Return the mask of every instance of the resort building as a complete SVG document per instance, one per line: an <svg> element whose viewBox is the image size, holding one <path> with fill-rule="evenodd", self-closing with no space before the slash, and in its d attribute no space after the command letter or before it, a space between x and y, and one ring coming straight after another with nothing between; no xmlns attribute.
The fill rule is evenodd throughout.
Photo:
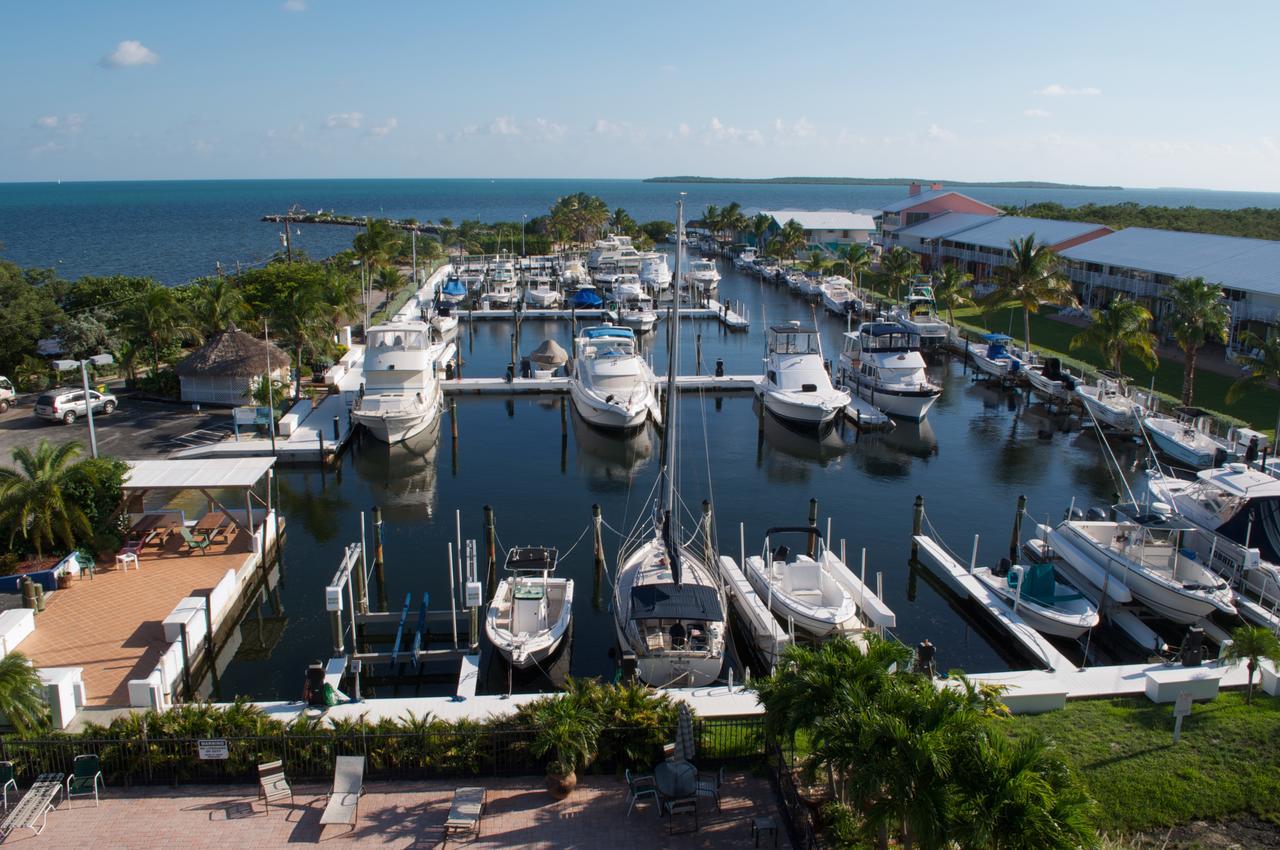
<svg viewBox="0 0 1280 850"><path fill-rule="evenodd" d="M277 347L239 330L232 323L226 330L214 335L202 346L177 364L176 370L181 383L181 400L191 402L230 405L250 404L250 393L263 375L269 373L278 380L289 380L291 355Z"/></svg>
<svg viewBox="0 0 1280 850"><path fill-rule="evenodd" d="M877 232L880 242L887 251L896 245L894 235L897 230L919 224L937 216L949 213L961 213L990 216L995 216L1001 213L1000 209L955 191L946 189L939 183L934 183L924 190L919 182L911 182L908 187L908 197L885 207L879 216Z"/></svg>
<svg viewBox="0 0 1280 850"><path fill-rule="evenodd" d="M1060 250L1069 278L1075 283L1083 304L1101 307L1121 292L1146 304L1158 320L1166 310L1165 289L1179 278L1201 277L1222 287L1233 315L1231 341L1234 346L1243 330L1267 337L1267 326L1280 325L1280 241L1132 227Z"/></svg>
<svg viewBox="0 0 1280 850"><path fill-rule="evenodd" d="M790 220L796 220L804 230L806 242L809 247L823 250L834 251L851 244L868 245L876 228L874 216L865 211L854 212L839 210L827 210L813 211L785 209L761 211L774 219L766 238L771 238Z"/></svg>
<svg viewBox="0 0 1280 850"><path fill-rule="evenodd" d="M988 280L994 269L1011 261L1010 243L1033 235L1037 243L1060 253L1070 248L1112 233L1111 228L1096 224L1016 216L986 215L967 213L943 213L911 226L894 231L894 243L916 253L920 258L922 269L928 272L950 263L958 265L980 282Z"/></svg>

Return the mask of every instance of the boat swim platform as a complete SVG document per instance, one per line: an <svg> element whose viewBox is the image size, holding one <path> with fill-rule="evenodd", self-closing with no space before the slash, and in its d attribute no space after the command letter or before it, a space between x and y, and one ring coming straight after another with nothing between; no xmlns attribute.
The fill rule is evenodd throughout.
<svg viewBox="0 0 1280 850"><path fill-rule="evenodd" d="M1042 635L1023 620L1017 613L977 580L937 542L926 535L915 535L912 540L920 547L920 559L935 568L951 589L963 598L973 599L1024 648L1028 656L1051 671L1075 669L1075 663L1065 656Z"/></svg>
<svg viewBox="0 0 1280 850"><path fill-rule="evenodd" d="M513 395L568 394L571 378L558 376L544 378L515 378L509 381L504 377L480 378L460 378L441 382L445 395ZM762 377L758 375L733 375L717 376L695 375L680 375L676 377L677 390L683 392L730 392L755 391ZM657 385L665 382L665 376L657 376Z"/></svg>

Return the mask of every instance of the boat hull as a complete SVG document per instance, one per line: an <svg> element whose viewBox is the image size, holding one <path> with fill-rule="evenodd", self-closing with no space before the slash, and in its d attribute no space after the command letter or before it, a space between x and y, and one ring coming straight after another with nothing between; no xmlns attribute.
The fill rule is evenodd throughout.
<svg viewBox="0 0 1280 850"><path fill-rule="evenodd" d="M788 400L773 392L765 390L762 395L764 405L771 415L796 428L806 430L821 431L828 430L833 426L836 416L841 410L843 406L838 407L815 404L799 404Z"/></svg>
<svg viewBox="0 0 1280 850"><path fill-rule="evenodd" d="M647 402L629 406L608 403L582 388L577 382L570 382L570 392L575 408L584 421L596 428L609 431L628 432L638 430L644 426L649 416L651 405Z"/></svg>
<svg viewBox="0 0 1280 850"><path fill-rule="evenodd" d="M433 406L421 412L389 414L385 415L353 412L352 418L378 440L392 444L410 439L425 430L435 421L438 411Z"/></svg>
<svg viewBox="0 0 1280 850"><path fill-rule="evenodd" d="M877 388L869 382L853 381L853 387L858 396L888 415L915 421L921 421L926 417L930 409L940 396L940 391L900 391Z"/></svg>
<svg viewBox="0 0 1280 850"><path fill-rule="evenodd" d="M1091 616L1072 615L1068 612L1057 611L1041 604L1027 599L1016 600L1004 581L994 576L986 568L974 571L973 576L1004 602L1025 622L1036 630L1044 634L1073 639L1081 637L1099 621L1095 610Z"/></svg>
<svg viewBox="0 0 1280 850"><path fill-rule="evenodd" d="M858 625L856 609L850 609L844 617L839 615L840 608L817 608L797 602L790 595L775 589L770 593L769 584L752 560L748 559L746 574L749 583L755 592L781 622L790 624L810 635L819 638L851 631Z"/></svg>
<svg viewBox="0 0 1280 850"><path fill-rule="evenodd" d="M1200 448L1182 442L1148 420L1145 424L1145 432L1157 449L1169 457L1195 469L1205 469L1220 465L1219 460L1225 462L1227 453L1224 447ZM1173 423L1173 427L1180 428L1177 423Z"/></svg>

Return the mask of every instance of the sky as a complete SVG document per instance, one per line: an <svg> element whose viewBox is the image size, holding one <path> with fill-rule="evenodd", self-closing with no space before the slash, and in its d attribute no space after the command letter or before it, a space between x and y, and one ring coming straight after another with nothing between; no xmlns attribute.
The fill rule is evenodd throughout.
<svg viewBox="0 0 1280 850"><path fill-rule="evenodd" d="M1051 5L990 2L771 2L618 3L271 0L60 2L7 4L0 54L0 181L49 180L356 177L639 177L682 174L742 177L805 175L1051 181L1131 186L1280 191L1280 68L1273 42L1280 25L1280 3L1078 2Z"/></svg>

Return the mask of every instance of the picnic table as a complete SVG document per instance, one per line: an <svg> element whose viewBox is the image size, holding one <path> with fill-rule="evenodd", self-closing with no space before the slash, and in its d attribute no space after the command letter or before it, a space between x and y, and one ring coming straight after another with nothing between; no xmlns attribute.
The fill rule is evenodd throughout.
<svg viewBox="0 0 1280 850"><path fill-rule="evenodd" d="M147 544L157 537L161 537L161 543L169 532L183 525L181 517L173 514L167 513L163 514L146 514L133 525L132 530Z"/></svg>
<svg viewBox="0 0 1280 850"><path fill-rule="evenodd" d="M0 832L7 836L16 829L21 828L31 829L38 836L47 824L47 813L56 808L55 799L62 793L64 773L46 773L40 775L22 798L0 824ZM37 819L42 821L38 829L35 825Z"/></svg>
<svg viewBox="0 0 1280 850"><path fill-rule="evenodd" d="M211 538L224 532L232 523L232 519L223 511L213 511L206 514L198 520L194 528L196 532L202 533Z"/></svg>

